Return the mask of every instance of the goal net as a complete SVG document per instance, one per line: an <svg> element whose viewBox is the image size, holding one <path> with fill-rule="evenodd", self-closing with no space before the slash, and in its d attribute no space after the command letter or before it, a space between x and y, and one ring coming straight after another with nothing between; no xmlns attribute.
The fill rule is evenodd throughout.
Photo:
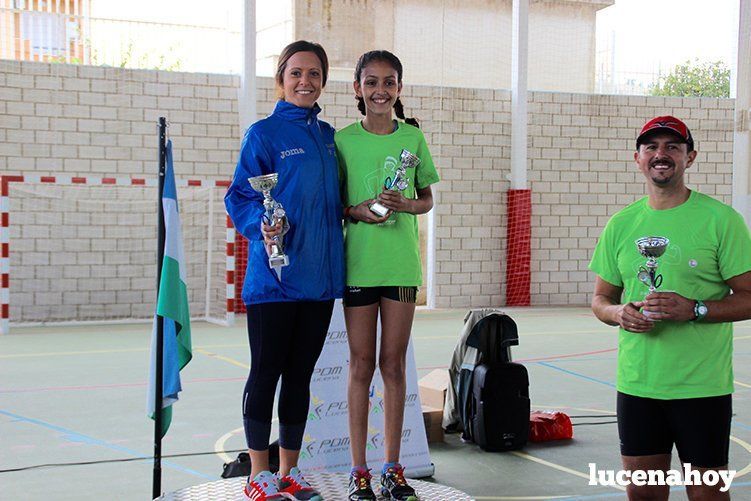
<svg viewBox="0 0 751 501"><path fill-rule="evenodd" d="M120 180L79 180L77 184L61 182L35 182L27 180L8 183L6 198L9 270L7 298L11 326L23 324L147 320L153 318L156 302L157 220L157 188L154 182L134 184L132 179ZM232 316L228 309L226 219L222 201L225 188L214 183L184 182L177 186L185 254L190 311L192 318L224 323L231 322Z"/></svg>

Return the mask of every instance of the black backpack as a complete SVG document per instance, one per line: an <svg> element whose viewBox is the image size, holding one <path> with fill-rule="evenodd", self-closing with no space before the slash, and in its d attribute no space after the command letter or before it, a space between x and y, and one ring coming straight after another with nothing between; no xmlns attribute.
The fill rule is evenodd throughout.
<svg viewBox="0 0 751 501"><path fill-rule="evenodd" d="M508 315L493 313L483 318L475 325L465 341L466 346L477 349L476 364L472 367L462 367L457 391L463 430L462 439L476 443L486 451L499 451L517 449L525 445L528 437L530 408L528 375L525 366L511 362L510 346L518 345L518 331L515 322Z"/></svg>
<svg viewBox="0 0 751 501"><path fill-rule="evenodd" d="M245 477L250 475L252 466L250 457L247 452L240 452L237 458L231 462L223 464L222 478ZM278 439L269 445L269 471L276 473L279 469L279 446Z"/></svg>
<svg viewBox="0 0 751 501"><path fill-rule="evenodd" d="M530 408L528 372L523 365L509 362L495 362L477 366L474 372L472 407L472 439L485 451L503 451L519 449L526 445L529 433Z"/></svg>

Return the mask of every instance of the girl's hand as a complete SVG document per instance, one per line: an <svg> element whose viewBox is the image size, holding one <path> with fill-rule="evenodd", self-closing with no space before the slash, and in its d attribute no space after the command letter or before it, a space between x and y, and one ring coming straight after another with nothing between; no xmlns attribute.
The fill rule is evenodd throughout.
<svg viewBox="0 0 751 501"><path fill-rule="evenodd" d="M377 224L385 222L391 215L392 211L387 212L387 214L382 217L378 216L370 210L369 206L377 200L371 199L364 201L357 205L352 207L349 212L350 217L358 221L361 221L370 224Z"/></svg>
<svg viewBox="0 0 751 501"><path fill-rule="evenodd" d="M393 212L402 212L413 213L413 201L404 197L400 191L384 190L378 197L379 202Z"/></svg>
<svg viewBox="0 0 751 501"><path fill-rule="evenodd" d="M276 225L270 226L262 222L261 225L261 232L266 248L267 254L271 255L271 246L276 244L273 238L274 237L282 234L283 227L280 221Z"/></svg>

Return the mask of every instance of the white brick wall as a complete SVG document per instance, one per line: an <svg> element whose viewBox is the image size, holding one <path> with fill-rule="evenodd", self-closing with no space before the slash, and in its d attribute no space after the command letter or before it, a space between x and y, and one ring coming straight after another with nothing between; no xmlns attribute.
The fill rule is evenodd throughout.
<svg viewBox="0 0 751 501"><path fill-rule="evenodd" d="M0 150L0 171L7 173L62 174L88 176L154 176L156 171L156 120L161 114L169 117L178 177L231 178L241 138L236 99L240 77L0 61ZM729 204L731 188L733 100L573 94L532 92L529 104L529 186L532 190L532 303L538 305L588 305L594 278L586 267L597 237L610 214L644 194L644 183L633 162L634 137L642 124L654 115L673 114L686 120L696 139L699 158L688 174L688 184ZM446 88L407 85L402 95L407 115L419 117L443 181L435 188L436 257L434 285L438 307L502 306L505 294L506 196L510 166L510 93L505 90ZM359 117L349 82L330 82L322 97L323 117L339 129ZM258 113L262 116L272 111L277 95L270 78L258 80ZM87 232L102 232L93 227L77 235L81 238L92 238ZM30 221L24 231L43 231ZM107 241L93 240L92 245L104 245Z"/></svg>
<svg viewBox="0 0 751 501"><path fill-rule="evenodd" d="M614 212L644 195L644 182L633 162L636 133L646 120L656 115L671 114L686 120L694 135L699 156L687 175L688 185L730 204L732 160L732 100L704 98L678 98L532 93L530 105L530 165L529 178L533 204L532 233L532 304L585 304L589 302L594 277L587 269L592 250L603 226ZM542 145L549 141L556 151L550 151ZM558 128L548 124L567 124ZM558 109L555 103L565 103ZM545 154L553 156L548 161ZM696 112L706 110L706 114Z"/></svg>
<svg viewBox="0 0 751 501"><path fill-rule="evenodd" d="M156 229L154 188L135 186L96 186L11 183L9 191L10 215L10 262L11 320L18 323L80 320L149 319L154 311ZM204 316L207 286L212 299L211 316L223 319L226 304L224 272L225 247L224 240L225 230L221 188L181 187L179 193L191 312L196 316ZM213 192L213 228L210 288L207 279L208 219L209 190Z"/></svg>
<svg viewBox="0 0 751 501"><path fill-rule="evenodd" d="M155 175L156 119L163 114L170 119L170 134L175 144L175 157L180 177L210 176L228 178L232 172L235 145L232 150L199 142L209 136L238 139L240 134L237 117L237 91L240 77L224 75L209 75L8 61L0 61L0 72L4 77L4 85L0 86L0 129L6 135L0 143L0 168L6 172L21 173L87 175ZM192 155L189 160L182 157L186 154Z"/></svg>

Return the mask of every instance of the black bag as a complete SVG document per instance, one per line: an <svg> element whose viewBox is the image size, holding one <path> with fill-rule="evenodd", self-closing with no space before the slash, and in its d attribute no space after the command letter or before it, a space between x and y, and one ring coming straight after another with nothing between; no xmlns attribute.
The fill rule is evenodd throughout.
<svg viewBox="0 0 751 501"><path fill-rule="evenodd" d="M511 361L511 346L518 345L518 331L515 322L506 314L493 313L484 317L476 323L465 341L465 346L477 349L477 358L473 366L467 365L462 366L457 385L457 397L462 429L462 439L466 441L473 441L472 434L472 420L476 406L473 402L473 391L474 371L482 364L506 363Z"/></svg>
<svg viewBox="0 0 751 501"><path fill-rule="evenodd" d="M485 451L503 451L519 449L526 445L529 433L530 406L528 373L524 365L508 362L495 362L488 364L480 364L474 369L471 415L471 439Z"/></svg>
<svg viewBox="0 0 751 501"><path fill-rule="evenodd" d="M249 454L246 452L241 452L235 460L229 463L224 463L223 466L222 478L228 478L245 476L246 477L250 475L251 471L251 462ZM278 441L275 441L269 445L269 471L276 473L279 469L279 446Z"/></svg>
<svg viewBox="0 0 751 501"><path fill-rule="evenodd" d="M515 346L519 344L517 325L512 318L507 315L494 313L484 317L475 325L467 338L466 345L477 348L481 355L481 363L506 362L511 362L511 346Z"/></svg>
<svg viewBox="0 0 751 501"><path fill-rule="evenodd" d="M240 476L246 477L250 475L251 471L251 463L249 455L247 452L241 452L235 460L229 463L224 463L221 477L223 478L242 477Z"/></svg>

